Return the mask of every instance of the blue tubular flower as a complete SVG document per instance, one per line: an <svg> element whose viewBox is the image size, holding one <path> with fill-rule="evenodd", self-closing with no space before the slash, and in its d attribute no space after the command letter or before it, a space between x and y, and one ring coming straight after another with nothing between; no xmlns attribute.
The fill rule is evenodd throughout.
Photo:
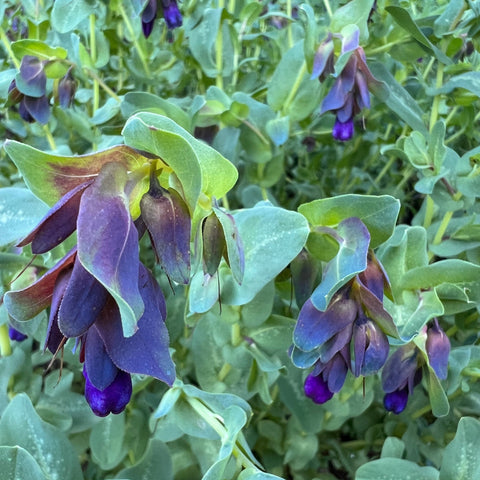
<svg viewBox="0 0 480 480"><path fill-rule="evenodd" d="M328 387L328 383L323 379L322 375L317 375L309 374L306 379L304 385L304 391L306 396L312 399L315 403L319 404L323 404L329 400L333 397L334 393L330 391Z"/></svg>
<svg viewBox="0 0 480 480"><path fill-rule="evenodd" d="M406 407L408 400L409 393L408 392L408 387L404 387L403 389L398 390L388 393L384 397L384 401L383 401L385 409L392 412L396 414L400 414Z"/></svg>
<svg viewBox="0 0 480 480"><path fill-rule="evenodd" d="M154 24L157 14L157 0L149 0L144 9L141 16L142 28L144 36L147 38L149 37L153 29Z"/></svg>
<svg viewBox="0 0 480 480"><path fill-rule="evenodd" d="M85 366L83 372L85 379L85 397L94 414L101 417L107 416L109 413L118 414L123 411L130 400L132 393L132 384L130 374L121 370L118 371L113 381L105 389L101 390L95 387L91 382L87 374Z"/></svg>

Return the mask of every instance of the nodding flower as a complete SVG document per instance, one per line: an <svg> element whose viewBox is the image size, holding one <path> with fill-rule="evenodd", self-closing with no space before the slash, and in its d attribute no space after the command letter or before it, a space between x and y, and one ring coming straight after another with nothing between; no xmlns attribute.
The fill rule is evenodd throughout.
<svg viewBox="0 0 480 480"><path fill-rule="evenodd" d="M445 380L447 376L448 360L450 349L450 342L447 336L439 324L438 320L434 319L430 324L426 326L420 334L424 338L426 355L418 346L413 343L406 344L397 349L387 361L382 372L382 385L385 392L384 405L387 410L397 414L401 413L406 407L409 397L413 392L414 387L420 383L424 372L428 365L436 376L441 380Z"/></svg>
<svg viewBox="0 0 480 480"><path fill-rule="evenodd" d="M350 55L342 70L337 74L335 82L322 102L320 114L331 111L337 116L331 133L336 140L345 141L352 139L354 131L354 118L363 108L370 108L370 100L369 87L378 82L368 68L364 51L359 45L359 35L357 30L354 34L347 37L340 35L334 36L342 38L342 55ZM318 77L321 82L330 74L334 73L334 43L332 34L329 34L326 40L320 44L314 57L314 63L312 77Z"/></svg>
<svg viewBox="0 0 480 480"><path fill-rule="evenodd" d="M176 0L161 0L161 7L167 28L170 30L181 26L183 20ZM145 37L148 38L152 32L158 9L157 0L149 0L142 12L141 19L143 32Z"/></svg>

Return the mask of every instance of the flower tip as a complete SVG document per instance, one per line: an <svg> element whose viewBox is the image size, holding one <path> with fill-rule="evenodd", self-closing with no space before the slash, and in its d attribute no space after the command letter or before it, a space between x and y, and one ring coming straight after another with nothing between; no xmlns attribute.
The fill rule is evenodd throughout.
<svg viewBox="0 0 480 480"><path fill-rule="evenodd" d="M337 140L342 141L346 141L350 140L353 136L354 129L353 118L351 118L345 122L340 122L337 117L334 126L332 130L332 136Z"/></svg>
<svg viewBox="0 0 480 480"><path fill-rule="evenodd" d="M406 407L408 399L408 389L406 386L405 388L386 394L384 398L384 405L385 409L396 414L400 414Z"/></svg>
<svg viewBox="0 0 480 480"><path fill-rule="evenodd" d="M164 16L168 29L173 29L181 26L183 20L177 4L174 0L165 5L164 8Z"/></svg>
<svg viewBox="0 0 480 480"><path fill-rule="evenodd" d="M85 380L85 397L94 414L101 417L104 417L111 413L118 414L122 412L130 400L132 393L132 386L131 377L129 373L119 370L113 382L103 390L99 390L91 383L84 365L83 373Z"/></svg>
<svg viewBox="0 0 480 480"><path fill-rule="evenodd" d="M315 403L319 404L323 404L329 400L333 397L334 393L329 390L327 382L323 379L321 375L316 376L309 374L306 379L304 385L304 391L306 396L312 399Z"/></svg>
<svg viewBox="0 0 480 480"><path fill-rule="evenodd" d="M9 326L8 329L9 338L14 341L21 342L27 339L29 337L14 328L15 327Z"/></svg>
<svg viewBox="0 0 480 480"><path fill-rule="evenodd" d="M439 324L437 319L435 319L433 325L427 329L426 349L430 364L438 378L442 380L446 379L448 368L448 361L450 350L450 343L449 339Z"/></svg>

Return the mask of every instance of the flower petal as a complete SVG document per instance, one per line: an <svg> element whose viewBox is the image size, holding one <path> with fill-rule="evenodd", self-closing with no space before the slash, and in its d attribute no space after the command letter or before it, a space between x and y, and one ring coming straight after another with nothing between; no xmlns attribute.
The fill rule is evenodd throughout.
<svg viewBox="0 0 480 480"><path fill-rule="evenodd" d="M73 271L64 294L58 313L58 325L63 335L69 338L83 335L95 321L102 309L108 296L108 292L83 266L77 258L74 265Z"/></svg>
<svg viewBox="0 0 480 480"><path fill-rule="evenodd" d="M117 162L105 164L94 182L85 192L80 203L80 210L77 223L78 235L78 255L81 263L99 282L103 284L116 301L119 307L125 336L129 336L135 334L137 322L143 313L144 307L138 285L139 260L138 253L138 233L130 216L127 196L124 191L127 180L127 169L121 164Z"/></svg>
<svg viewBox="0 0 480 480"><path fill-rule="evenodd" d="M75 231L81 196L82 196L85 190L92 182L87 182L79 185L63 196L47 213L36 228L26 237L17 244L19 248L31 243L32 252L36 254L45 253L61 243L70 235Z"/></svg>
<svg viewBox="0 0 480 480"><path fill-rule="evenodd" d="M166 314L165 301L162 293L158 285L146 268L141 264L139 282L142 296L145 303L145 311L138 323L138 330L132 337L123 337L121 324L117 306L113 301L109 300L95 324L105 344L106 349L112 360L120 369L133 373L150 375L163 381L171 386L175 378L175 368L169 353L169 337L164 321Z"/></svg>

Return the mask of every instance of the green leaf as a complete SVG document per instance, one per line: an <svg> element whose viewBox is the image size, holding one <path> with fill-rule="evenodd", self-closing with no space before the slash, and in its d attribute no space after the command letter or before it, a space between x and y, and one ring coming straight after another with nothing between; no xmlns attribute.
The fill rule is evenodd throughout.
<svg viewBox="0 0 480 480"><path fill-rule="evenodd" d="M280 273L298 254L304 246L308 236L309 229L305 218L296 212L286 210L266 204L259 204L253 208L241 210L234 214L235 221L244 246L245 260L245 267L242 285L238 284L230 273L221 276L222 294L222 303L234 305L242 305L251 301L259 291Z"/></svg>
<svg viewBox="0 0 480 480"><path fill-rule="evenodd" d="M398 303L392 303L387 298L384 300L386 309L391 315L399 332L400 338L406 342L416 336L427 322L437 316L443 315L444 311L443 305L435 291L410 292L404 291L400 298L396 298Z"/></svg>
<svg viewBox="0 0 480 480"><path fill-rule="evenodd" d="M182 185L187 203L193 212L201 191L207 196L221 198L232 188L238 177L237 169L225 158L209 146L195 138L169 118L159 115L145 112L136 114L127 121L122 133L125 139L126 145L155 154L172 168L180 181Z"/></svg>
<svg viewBox="0 0 480 480"><path fill-rule="evenodd" d="M425 289L434 287L446 283L450 283L459 285L476 284L480 283L480 266L471 263L464 260L454 259L442 260L426 266L421 266L413 269L406 273L403 277L401 285L404 289Z"/></svg>
<svg viewBox="0 0 480 480"><path fill-rule="evenodd" d="M429 368L429 372L427 380L428 389L429 397L432 408L432 412L436 417L440 417L448 415L450 407L449 404L448 399L442 386L438 378L432 368Z"/></svg>
<svg viewBox="0 0 480 480"><path fill-rule="evenodd" d="M271 139L276 146L281 146L289 139L290 120L288 116L286 117L282 117L271 120L266 124L266 130Z"/></svg>
<svg viewBox="0 0 480 480"><path fill-rule="evenodd" d="M134 465L128 468L121 470L117 475L118 478L125 478L131 480L158 480L160 471L162 480L173 480L173 470L172 459L168 448L165 443L153 438L150 442L144 456Z"/></svg>
<svg viewBox="0 0 480 480"><path fill-rule="evenodd" d="M364 224L356 217L352 217L342 221L337 228L339 247L338 254L326 265L323 275L322 281L312 293L311 300L314 306L321 311L325 311L331 299L338 289L344 285L357 274L365 270L367 263L367 256L370 240L370 236Z"/></svg>
<svg viewBox="0 0 480 480"><path fill-rule="evenodd" d="M335 10L334 14L331 19L330 30L335 33L340 32L346 25L353 24L357 25L360 30L360 42L363 43L368 40L369 34L367 23L373 4L373 0L354 0Z"/></svg>
<svg viewBox="0 0 480 480"><path fill-rule="evenodd" d="M396 199L388 195L376 196L347 194L329 198L316 200L299 206L298 211L305 216L312 226L327 226L334 227L338 225L341 221L351 217L357 217L365 224L369 231L371 236L371 248L375 248L385 241L392 235L397 219L398 214L400 207L400 202Z"/></svg>
<svg viewBox="0 0 480 480"><path fill-rule="evenodd" d="M97 175L103 165L110 162L119 162L126 166L129 171L142 166L146 160L140 153L124 145L115 146L108 149L90 154L78 156L62 156L46 153L25 144L9 140L4 143L4 148L19 170L32 193L50 206L56 203L67 192Z"/></svg>
<svg viewBox="0 0 480 480"><path fill-rule="evenodd" d="M404 29L413 36L413 38L423 45L426 51L435 55L438 60L446 65L450 65L453 61L443 53L443 52L430 42L417 25L410 15L408 11L401 7L395 6L386 6L386 11L391 14L397 23Z"/></svg>
<svg viewBox="0 0 480 480"><path fill-rule="evenodd" d="M11 48L16 57L20 59L25 55L29 55L37 57L42 60L64 59L67 58L67 50L61 47L50 47L49 45L42 41L34 39L23 39L12 43Z"/></svg>
<svg viewBox="0 0 480 480"><path fill-rule="evenodd" d="M46 478L40 467L31 454L23 448L18 446L12 447L0 446L0 468L3 480L17 480L21 479L38 480L46 480Z"/></svg>
<svg viewBox="0 0 480 480"><path fill-rule="evenodd" d="M449 33L457 20L459 15L464 12L464 0L450 0L442 14L435 20L434 25L434 32L435 36L440 37Z"/></svg>
<svg viewBox="0 0 480 480"><path fill-rule="evenodd" d="M405 445L404 441L400 440L399 438L390 436L386 438L382 448L381 457L384 458L402 458L405 449Z"/></svg>
<svg viewBox="0 0 480 480"><path fill-rule="evenodd" d="M117 466L121 461L127 452L126 446L124 446L125 426L125 416L123 412L118 415L109 415L101 419L92 429L90 433L89 442L93 458L98 465L104 470L109 470Z"/></svg>
<svg viewBox="0 0 480 480"><path fill-rule="evenodd" d="M205 8L202 19L190 32L189 39L189 46L193 56L198 62L206 75L211 78L215 78L218 72L223 76L227 76L231 75L233 68L234 48L227 22L222 22L223 9ZM217 71L217 64L216 57L218 53L218 45L221 45L221 52L222 60L221 64L223 68L222 73ZM222 43L216 43L221 29Z"/></svg>
<svg viewBox="0 0 480 480"><path fill-rule="evenodd" d="M87 0L56 0L53 5L51 20L53 28L60 33L66 33L71 31L90 15L95 13L95 2Z"/></svg>
<svg viewBox="0 0 480 480"><path fill-rule="evenodd" d="M64 433L43 421L36 413L29 398L25 393L15 396L3 414L0 421L0 444L7 446L20 446L29 452L37 462L47 479L58 478L76 480L81 480L83 477L77 455Z"/></svg>
<svg viewBox="0 0 480 480"><path fill-rule="evenodd" d="M28 190L24 188L12 187L0 188L0 247L18 240L28 234L38 223L48 211L48 207L36 197Z"/></svg>
<svg viewBox="0 0 480 480"><path fill-rule="evenodd" d="M428 135L428 131L422 118L424 113L410 93L397 82L392 74L388 71L384 65L378 62L373 62L369 64L371 72L376 78L382 82L381 84L372 88L373 93L382 101L386 103L390 110L408 124L413 130L417 130L425 136Z"/></svg>
<svg viewBox="0 0 480 480"><path fill-rule="evenodd" d="M456 435L452 441L445 449L442 463L440 471L440 480L470 480L480 478L480 458L478 455L478 444L480 436L480 422L476 419L469 417L462 417L459 422Z"/></svg>
<svg viewBox="0 0 480 480"><path fill-rule="evenodd" d="M454 89L459 88L465 89L469 91L478 97L480 97L480 72L476 71L464 73L454 76L447 81L443 86L437 89L430 89L426 91L430 95L446 94L451 93Z"/></svg>
<svg viewBox="0 0 480 480"><path fill-rule="evenodd" d="M361 466L357 471L355 476L355 480L408 480L412 479L419 480L438 480L440 472L432 467L422 467L410 461L396 458L383 458L381 459L372 461Z"/></svg>

